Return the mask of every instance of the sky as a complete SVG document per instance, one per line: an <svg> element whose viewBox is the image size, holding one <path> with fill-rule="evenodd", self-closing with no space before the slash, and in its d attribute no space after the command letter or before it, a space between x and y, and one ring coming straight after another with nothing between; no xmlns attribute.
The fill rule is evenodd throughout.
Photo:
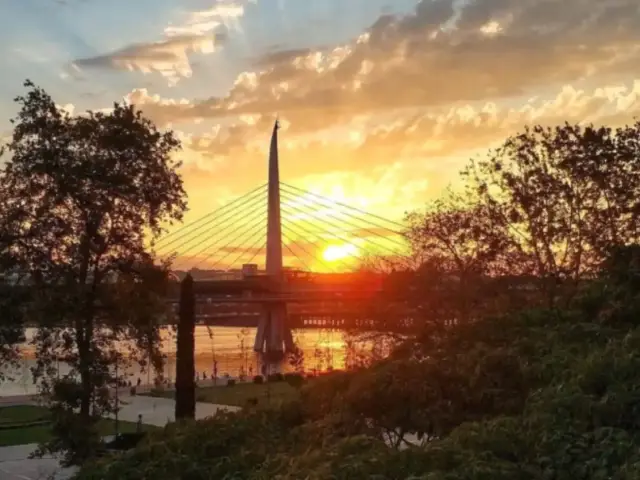
<svg viewBox="0 0 640 480"><path fill-rule="evenodd" d="M589 122L619 125L632 122L640 111L640 3L636 0L87 0L0 0L0 57L4 63L0 77L0 138L10 134L10 119L17 111L12 99L23 91L22 83L27 77L47 90L60 105L74 113L108 108L115 100L133 102L161 127L173 129L182 141L183 174L191 210L185 220L190 221L266 182L269 138L275 117L281 118L281 179L286 182L397 221L458 182L458 173L471 158L481 156L526 125Z"/></svg>

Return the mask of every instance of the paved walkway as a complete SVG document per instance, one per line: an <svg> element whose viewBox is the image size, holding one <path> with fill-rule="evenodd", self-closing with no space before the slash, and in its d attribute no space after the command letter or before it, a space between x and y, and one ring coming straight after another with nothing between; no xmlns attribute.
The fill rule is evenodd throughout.
<svg viewBox="0 0 640 480"><path fill-rule="evenodd" d="M175 402L173 399L142 396L127 396L120 397L121 407L118 415L120 420L134 422L138 422L138 415L142 414L142 422L149 425L162 426L174 421ZM229 406L198 402L196 404L196 419L201 419L213 416L219 411L239 411L240 407Z"/></svg>
<svg viewBox="0 0 640 480"><path fill-rule="evenodd" d="M0 479L5 480L65 480L71 477L75 470L72 468L62 469L57 460L53 458L33 459L28 458L31 453L36 449L37 445L32 444L28 445L24 445L5 447L0 448Z"/></svg>
<svg viewBox="0 0 640 480"><path fill-rule="evenodd" d="M29 454L35 450L38 445L31 444L0 448L0 480L47 480L51 478L55 480L67 480L73 473L74 469L61 469L57 460L52 458L34 459L28 459ZM119 412L119 420L134 422L138 422L138 415L142 415L142 423L161 427L174 420L175 401L173 399L123 395L121 399L121 408ZM196 402L196 419L203 419L214 415L219 411L236 411L241 408L236 407ZM0 402L2 406L30 403L34 400L30 397L16 398L11 402Z"/></svg>

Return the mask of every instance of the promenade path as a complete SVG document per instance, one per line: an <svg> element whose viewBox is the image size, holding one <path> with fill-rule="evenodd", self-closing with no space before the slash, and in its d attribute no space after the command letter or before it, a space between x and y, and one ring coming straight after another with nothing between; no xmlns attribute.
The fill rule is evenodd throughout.
<svg viewBox="0 0 640 480"><path fill-rule="evenodd" d="M50 477L56 480L66 480L73 474L73 469L61 469L57 460L52 458L36 459L28 459L29 454L33 452L38 445L31 444L0 448L0 480L46 480ZM141 396L131 396L127 394L121 394L121 408L118 417L121 421L138 422L138 415L142 415L142 423L161 427L174 420L175 401L172 399ZM238 407L196 402L196 419L203 419L214 415L219 411L238 411ZM19 397L0 397L0 406L32 404L36 402L36 398L32 396L21 396Z"/></svg>

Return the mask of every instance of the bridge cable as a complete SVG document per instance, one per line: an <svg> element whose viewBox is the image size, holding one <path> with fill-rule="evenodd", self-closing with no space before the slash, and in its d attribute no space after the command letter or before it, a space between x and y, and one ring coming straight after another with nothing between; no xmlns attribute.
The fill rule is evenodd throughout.
<svg viewBox="0 0 640 480"><path fill-rule="evenodd" d="M320 243L321 248L323 243L327 245L327 246L331 245L331 244L317 235L315 235L311 232L305 230L302 226L296 225L296 228L300 228L304 232L308 234L316 237L317 241L312 242L315 244ZM293 225L286 225L283 223L282 225L283 229L289 230L292 233L298 238L302 239L304 242L304 235L302 235L294 229ZM352 268L345 262L340 259L335 263L340 263L348 270ZM297 245L301 248L311 257L315 257L307 251L302 245Z"/></svg>
<svg viewBox="0 0 640 480"><path fill-rule="evenodd" d="M268 212L266 207L260 211L255 212L249 219L246 218L242 219L244 223L237 224L237 222L232 225L236 225L236 228L227 233L227 238L242 229L248 225L251 228L256 228L257 225L262 225L263 221L263 216ZM217 248L219 250L228 248L233 245L228 244L223 247L218 246L217 241L208 244L198 252L190 256L189 260L193 259L202 254L206 254L211 249ZM246 235L246 229L241 232L240 236L237 236L231 241L234 242ZM214 252L210 252L205 260L217 254L218 251ZM255 224L248 224L252 222L256 220ZM201 260L198 265L202 263Z"/></svg>
<svg viewBox="0 0 640 480"><path fill-rule="evenodd" d="M330 242L318 235L305 229L300 225L296 224L294 229L293 223L291 224L283 224L283 228L290 230L296 237L304 241L304 234L302 235L295 229L300 228L303 232L316 238L313 242L307 242L309 243L313 243L314 246L318 245L322 248L324 248L323 245L330 246L331 244ZM348 270L353 268L349 265L340 259L335 263L341 263Z"/></svg>
<svg viewBox="0 0 640 480"><path fill-rule="evenodd" d="M206 242L216 238L223 232L227 231L230 227L245 219L240 212L236 212L237 208L227 211L225 217L218 218L215 222L210 222L201 226L200 228L209 226L210 227L196 235L192 235L196 232L191 232L186 235L191 237L177 245L170 251L165 252L163 255L167 256L176 254L183 255L193 250ZM250 204L241 206L246 206L248 211L253 211L263 203L263 198L257 198ZM177 242L181 238L177 238L172 243ZM215 233L211 234L215 229Z"/></svg>
<svg viewBox="0 0 640 480"><path fill-rule="evenodd" d="M258 247L259 244L262 243L262 236L256 242L249 247L242 251L238 257L230 263L230 266L236 265L236 264L244 255L248 253L252 250L255 250L255 253L247 263L251 263L251 262L258 254L260 250ZM266 247L266 241L264 241L262 249Z"/></svg>
<svg viewBox="0 0 640 480"><path fill-rule="evenodd" d="M183 245L188 245L195 240L204 238L204 239L186 249L187 250L177 252L183 255L190 252L199 247L207 242L210 242L205 246L204 250L206 250L221 240L220 235L229 230L230 228L239 224L244 224L247 220L246 216L236 214L235 219L221 229L217 230L213 236L207 237L205 236L217 226L212 227L199 235L195 238L190 240L179 246L180 249ZM264 214L267 208L265 201L262 211L252 210L254 214L257 212L261 212L260 215ZM191 256L190 259L204 252L202 249L201 251ZM261 202L254 202L253 207L259 207ZM238 230L234 230L230 233L233 233ZM254 215L250 218L255 218L255 215ZM211 241L213 237L214 241Z"/></svg>
<svg viewBox="0 0 640 480"><path fill-rule="evenodd" d="M251 196L267 186L267 184L265 184L239 197L209 213L205 215L194 221L184 225L178 229L163 236L159 239L156 245L161 244L166 240L176 235L210 217L219 213L232 206L236 203L246 198Z"/></svg>
<svg viewBox="0 0 640 480"><path fill-rule="evenodd" d="M304 205L296 206L291 203L288 206L310 216L315 220L319 220L326 224L336 228L340 231L363 232L370 232L371 236L361 236L357 238L365 239L370 243L395 254L400 253L388 246L377 243L382 239L388 240L395 245L406 248L406 244L402 244L387 237L384 237L360 225L355 225L345 219L337 217L330 212L317 209L305 212L304 208L310 205ZM285 194L284 196L291 202L296 201ZM341 239L335 232L325 231ZM341 224L337 224L328 220L333 219L334 221L341 222ZM351 228L345 228L345 225L349 226ZM327 218L321 218L322 215ZM342 241L346 241L343 237ZM378 241L374 240L375 237Z"/></svg>
<svg viewBox="0 0 640 480"><path fill-rule="evenodd" d="M246 229L239 235L235 237L226 245L219 249L221 251L225 251L226 249L231 248L234 243L243 238L249 233L256 230L256 225L249 225L248 233ZM229 256L236 252L232 251L226 255L222 258L216 261L211 268L211 269ZM264 226L262 222L258 223L258 235L262 235L265 234L263 227ZM198 265L207 260L218 252L210 254L201 261ZM240 228L242 228L242 226L229 233L230 235L234 233ZM265 213L266 212L261 212L260 218ZM255 235L250 239L252 240L257 237ZM246 226L247 224L243 225Z"/></svg>
<svg viewBox="0 0 640 480"><path fill-rule="evenodd" d="M307 263L295 254L290 247L288 243L283 243L284 247L290 252L292 256L302 263L303 266L307 268L307 272L312 272L312 270ZM290 243L291 241L283 232L283 236L288 239Z"/></svg>
<svg viewBox="0 0 640 480"><path fill-rule="evenodd" d="M242 251L241 252L240 256L235 259L234 263L247 253L249 249L253 248L257 248L257 245L262 242L262 238L263 232L258 231L258 232L248 239L251 241L257 238L256 242L250 247ZM234 253L236 253L236 249L233 249L230 245L222 248L221 250L231 249L228 253L220 259L216 260L210 268L212 269L228 258ZM227 269L233 268L234 264L233 262L228 265ZM205 260L213 256L213 254L206 258ZM246 235L246 231L245 233L241 238ZM252 231L250 229L249 233Z"/></svg>
<svg viewBox="0 0 640 480"><path fill-rule="evenodd" d="M366 253L372 253L368 251L368 250L366 245L360 245L353 240L350 240L333 232L325 231L320 232L325 236L329 236L333 240L337 239L342 243L350 245L354 247L359 251L363 251ZM394 255L398 255L398 252L386 246L381 247ZM300 220L300 221L310 225L313 227L313 225L310 221L306 220ZM366 239L367 238L362 238L363 242L367 242L372 243L371 241ZM292 207L295 209L301 211L301 210L296 207ZM325 240L328 245L331 245L331 243ZM285 206L285 212L288 213L287 208ZM321 235L315 234L318 238ZM300 225L297 225L301 228L304 228ZM313 219L317 219L316 217L312 217ZM305 214L309 216L309 214Z"/></svg>
<svg viewBox="0 0 640 480"><path fill-rule="evenodd" d="M287 240L303 250L311 259L314 259L314 255L307 250L304 246L299 244L293 240L284 232L282 232L283 237ZM288 244L284 244L292 255L301 262L307 267L309 272L312 272L307 263L305 262L298 256L289 248ZM335 271L331 267L321 260L316 259L324 266L329 270L335 273Z"/></svg>
<svg viewBox="0 0 640 480"><path fill-rule="evenodd" d="M309 191L307 191L286 183L280 182L281 186L297 191L302 194L310 195L315 197L322 201L329 202L335 205L357 212L362 215L368 216L387 223L397 226L404 230L407 226L400 223L371 213L332 199L320 195ZM392 231L401 236L407 236L400 232L396 232L383 226L384 229Z"/></svg>
<svg viewBox="0 0 640 480"><path fill-rule="evenodd" d="M337 238L355 247L359 247L358 245L345 239L337 237L333 232L330 232L321 230L318 232L315 225L308 220L303 219L304 216L311 216L303 212L303 216L299 214L293 213L288 210L290 207L294 209L296 208L284 203L284 213L292 217L291 221L284 224L294 232L298 237L303 238L306 236L310 236L315 238L314 243L317 243L321 245L331 246L333 239ZM294 230L294 227L303 231L302 236L298 231ZM304 224L310 225L310 228L305 228ZM329 239L325 238L329 235ZM292 218L297 216L299 218Z"/></svg>
<svg viewBox="0 0 640 480"><path fill-rule="evenodd" d="M250 264L251 264L258 255L262 249L262 251L265 251L267 246L267 243L266 240L263 246L259 251L257 248L253 256L249 259L247 263Z"/></svg>
<svg viewBox="0 0 640 480"><path fill-rule="evenodd" d="M204 227L210 226L212 222L221 221L240 208L249 204L256 204L255 200L260 198L260 196L265 192L257 191L265 188L264 185L253 191L251 197L244 196L210 214L220 213L224 211L223 217L217 217L210 221L201 225L189 232L187 232L180 236L163 245L159 249L160 251L164 250L168 247L200 230ZM180 245L180 248L194 239L192 239ZM205 233L212 230L214 227L210 227ZM240 203L238 203L240 199L245 199ZM186 227L194 225L190 224ZM163 240L167 238L164 236Z"/></svg>
<svg viewBox="0 0 640 480"><path fill-rule="evenodd" d="M395 244L406 247L392 237L390 236L384 236L366 227L373 226L374 229L382 230L393 234L393 236L399 236L406 239L408 237L404 234L364 219L359 216L335 208L337 204L334 203L324 204L317 200L315 200L316 204L324 208L327 208L334 212L334 217L334 218L339 219L335 214L338 213L352 219L365 223L365 226L350 224L352 228L363 231L367 231L375 237L384 238ZM313 200L304 201L304 198L295 193L294 193L285 189L280 191L294 198L290 200L301 205L307 205L312 204ZM325 202L331 202L331 200L322 200ZM341 220L347 223L345 219L340 219Z"/></svg>
<svg viewBox="0 0 640 480"><path fill-rule="evenodd" d="M376 245L381 248L395 255L399 255L399 252L396 251L387 246L382 245L370 239L364 241L369 241L371 244ZM338 218L337 221L341 221L346 224L349 225L357 231L367 230L357 226L356 226ZM316 216L312 216L313 219L320 220L327 224L335 227L336 225L328 220L319 218ZM299 207L294 206L290 204L287 206L302 213L307 213ZM355 246L358 246L335 234L333 235L345 242L350 243ZM285 199L292 201L293 199L289 198L285 192ZM342 226L337 226L338 229L341 230L346 230L340 227ZM332 215L327 214L328 218ZM406 245L401 245L405 248L406 248ZM375 237L379 237L379 235L375 235Z"/></svg>

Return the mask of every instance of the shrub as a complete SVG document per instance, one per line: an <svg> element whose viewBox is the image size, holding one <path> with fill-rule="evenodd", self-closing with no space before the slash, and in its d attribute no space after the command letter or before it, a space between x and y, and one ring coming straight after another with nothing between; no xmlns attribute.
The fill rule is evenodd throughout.
<svg viewBox="0 0 640 480"><path fill-rule="evenodd" d="M282 382L284 379L284 377L282 373L273 373L268 376L268 381L271 382Z"/></svg>
<svg viewBox="0 0 640 480"><path fill-rule="evenodd" d="M288 373L284 375L284 379L287 383L293 387L297 388L301 387L304 383L305 380L303 375L298 373Z"/></svg>
<svg viewBox="0 0 640 480"><path fill-rule="evenodd" d="M149 396L154 397L164 397L165 395L165 389L161 387L155 387L151 389L149 393Z"/></svg>
<svg viewBox="0 0 640 480"><path fill-rule="evenodd" d="M261 375L256 375L255 377L254 375L253 382L255 384L263 384L264 382L264 377Z"/></svg>
<svg viewBox="0 0 640 480"><path fill-rule="evenodd" d="M234 379L229 379L227 382L227 386L230 387L232 387L236 385L236 380Z"/></svg>

